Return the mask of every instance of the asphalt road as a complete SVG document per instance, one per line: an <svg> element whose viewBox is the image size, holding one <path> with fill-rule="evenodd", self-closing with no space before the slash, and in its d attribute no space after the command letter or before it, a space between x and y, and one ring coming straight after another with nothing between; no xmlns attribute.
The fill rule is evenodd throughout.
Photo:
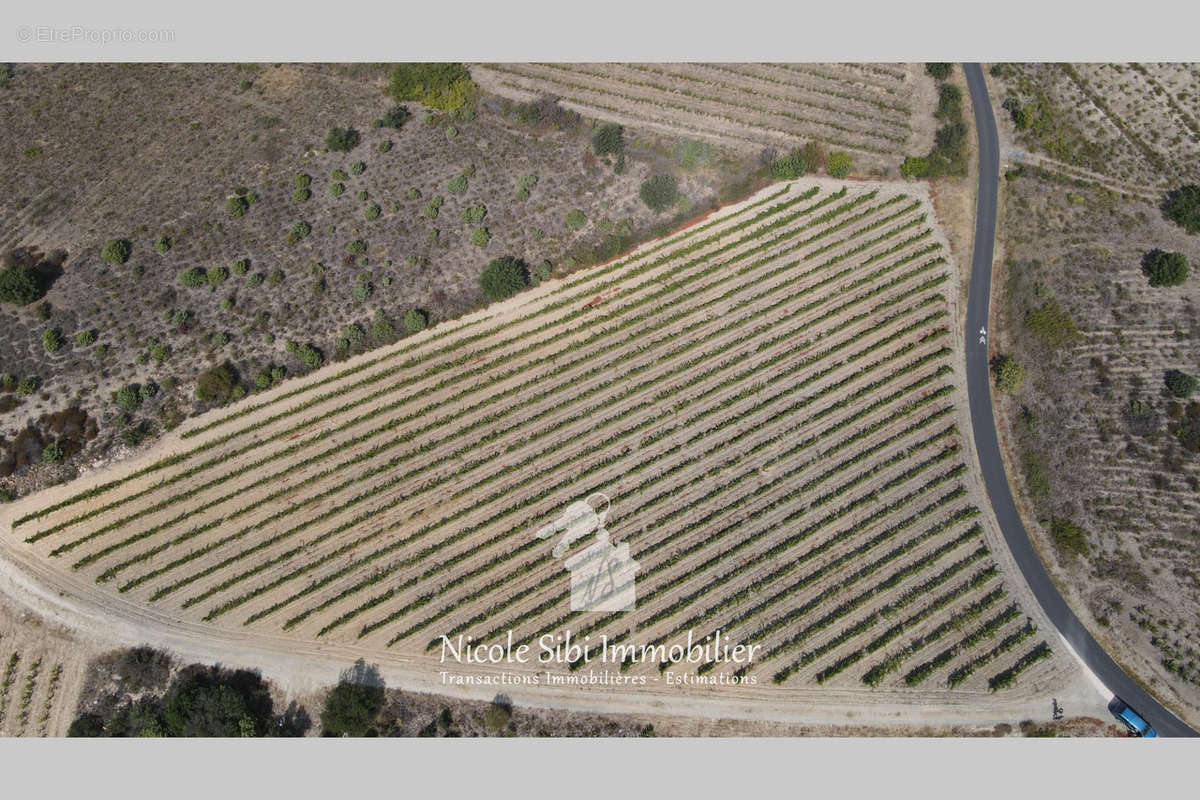
<svg viewBox="0 0 1200 800"><path fill-rule="evenodd" d="M992 405L986 336L996 223L999 170L999 147L996 124L980 64L964 64L978 134L979 158L978 193L972 266L967 307L966 369L973 434L989 499L1010 551L1046 615L1094 673L1114 693L1148 720L1160 736L1195 736L1199 735L1143 690L1106 653L1076 617L1054 585L1033 546L1015 506L1001 458Z"/></svg>

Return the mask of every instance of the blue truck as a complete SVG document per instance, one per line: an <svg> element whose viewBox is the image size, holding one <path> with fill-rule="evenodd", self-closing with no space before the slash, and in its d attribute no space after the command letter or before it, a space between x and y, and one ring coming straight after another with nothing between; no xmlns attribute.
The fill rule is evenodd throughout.
<svg viewBox="0 0 1200 800"><path fill-rule="evenodd" d="M1110 705L1110 709L1126 726L1132 735L1143 738L1156 738L1157 734L1154 728L1138 713L1118 698L1114 698L1113 704Z"/></svg>

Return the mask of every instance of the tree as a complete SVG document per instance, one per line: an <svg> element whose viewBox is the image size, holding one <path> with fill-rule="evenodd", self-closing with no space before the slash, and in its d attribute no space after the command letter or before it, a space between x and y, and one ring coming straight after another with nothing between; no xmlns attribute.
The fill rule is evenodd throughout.
<svg viewBox="0 0 1200 800"><path fill-rule="evenodd" d="M1167 218L1173 221L1185 229L1190 234L1200 234L1200 185L1188 184L1169 192L1164 199L1162 209Z"/></svg>
<svg viewBox="0 0 1200 800"><path fill-rule="evenodd" d="M810 166L807 160L799 150L794 150L785 156L774 161L771 165L772 176L779 180L788 180L801 177L809 171Z"/></svg>
<svg viewBox="0 0 1200 800"><path fill-rule="evenodd" d="M1186 257L1183 253L1175 252L1167 252L1157 248L1146 253L1142 260L1142 269L1149 279L1150 287L1168 287L1181 285L1188 277L1189 269Z"/></svg>
<svg viewBox="0 0 1200 800"><path fill-rule="evenodd" d="M1021 386L1025 376L1025 368L1021 363L1006 355L997 355L992 361L992 368L998 389L1002 392L1016 392Z"/></svg>
<svg viewBox="0 0 1200 800"><path fill-rule="evenodd" d="M33 302L42 296L43 288L36 272L30 267L18 264L10 266L0 270L0 302L11 303L22 306Z"/></svg>
<svg viewBox="0 0 1200 800"><path fill-rule="evenodd" d="M343 673L339 682L327 695L321 715L322 733L326 736L347 736L358 737L365 736L372 728L384 703L385 687L376 670L365 665L361 659L352 668Z"/></svg>
<svg viewBox="0 0 1200 800"><path fill-rule="evenodd" d="M107 263L114 265L124 264L128 259L132 251L132 246L129 241L122 239L114 239L108 241L102 251L102 259Z"/></svg>
<svg viewBox="0 0 1200 800"><path fill-rule="evenodd" d="M525 288L528 282L528 274L525 262L511 255L491 260L485 267L480 278L481 289L486 299L493 302L508 298Z"/></svg>
<svg viewBox="0 0 1200 800"><path fill-rule="evenodd" d="M358 145L360 138L359 134L354 128L343 128L339 126L333 126L328 131L325 143L327 150L337 152L348 152L354 149Z"/></svg>
<svg viewBox="0 0 1200 800"><path fill-rule="evenodd" d="M661 213L675 204L679 196L677 183L672 175L660 174L649 178L640 185L639 196L649 209L657 213Z"/></svg>
<svg viewBox="0 0 1200 800"><path fill-rule="evenodd" d="M927 74L936 80L943 81L951 76L953 69L953 64L946 62L932 62L926 64L925 70Z"/></svg>
<svg viewBox="0 0 1200 800"><path fill-rule="evenodd" d="M424 329L428 323L428 318L426 313L418 309L410 309L404 316L403 322L405 329L411 333L415 333Z"/></svg>
<svg viewBox="0 0 1200 800"><path fill-rule="evenodd" d="M1196 392L1197 388L1200 388L1200 380L1193 376L1178 370L1172 369L1165 372L1165 383L1174 396L1180 398L1185 398L1189 397Z"/></svg>
<svg viewBox="0 0 1200 800"><path fill-rule="evenodd" d="M844 151L835 151L829 154L827 165L827 171L830 176L837 178L844 178L849 175L852 167L852 160L849 154Z"/></svg>
<svg viewBox="0 0 1200 800"><path fill-rule="evenodd" d="M174 681L163 700L163 731L167 736L186 737L237 737L260 736L265 733L272 718L273 707L268 687L258 674L243 670L232 671L214 667L192 668L188 669Z"/></svg>
<svg viewBox="0 0 1200 800"><path fill-rule="evenodd" d="M622 154L625 146L623 134L623 126L612 122L601 124L592 137L592 143L595 154L599 156Z"/></svg>
<svg viewBox="0 0 1200 800"><path fill-rule="evenodd" d="M222 405L228 402L237 383L237 376L235 371L228 363L217 365L200 374L197 385L196 395L199 400L210 405Z"/></svg>

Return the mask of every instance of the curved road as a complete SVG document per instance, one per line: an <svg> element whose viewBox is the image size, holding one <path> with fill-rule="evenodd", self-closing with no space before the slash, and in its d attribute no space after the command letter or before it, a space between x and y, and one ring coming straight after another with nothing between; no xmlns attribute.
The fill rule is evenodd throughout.
<svg viewBox="0 0 1200 800"><path fill-rule="evenodd" d="M1070 645L1107 688L1144 716L1161 736L1198 736L1195 732L1142 689L1107 654L1076 617L1054 585L1033 546L1015 506L1001 458L992 405L986 337L996 223L999 170L999 146L995 120L980 64L964 64L978 134L979 166L976 223L966 319L966 369L973 434L988 496L1007 544L1040 606Z"/></svg>

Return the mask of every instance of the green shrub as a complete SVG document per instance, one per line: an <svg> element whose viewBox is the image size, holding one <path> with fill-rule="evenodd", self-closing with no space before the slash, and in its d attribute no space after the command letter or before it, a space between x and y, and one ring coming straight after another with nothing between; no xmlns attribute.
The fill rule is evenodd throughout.
<svg viewBox="0 0 1200 800"><path fill-rule="evenodd" d="M1179 252L1167 252L1157 248L1146 253L1142 260L1142 269L1152 287L1171 287L1183 284L1187 279L1189 272L1189 268L1186 256Z"/></svg>
<svg viewBox="0 0 1200 800"><path fill-rule="evenodd" d="M114 265L124 264L130 256L132 251L132 245L128 240L120 239L114 239L108 241L104 247L102 253L102 259L107 263Z"/></svg>
<svg viewBox="0 0 1200 800"><path fill-rule="evenodd" d="M480 204L464 208L460 215L460 219L464 222L472 224L477 224L483 220L487 214L487 209L485 205Z"/></svg>
<svg viewBox="0 0 1200 800"><path fill-rule="evenodd" d="M15 388L17 394L26 396L34 394L40 386L40 381L37 377L29 376L18 381Z"/></svg>
<svg viewBox="0 0 1200 800"><path fill-rule="evenodd" d="M1053 349L1074 343L1082 337L1071 316L1052 299L1039 308L1030 310L1026 315L1025 324L1030 333L1046 348Z"/></svg>
<svg viewBox="0 0 1200 800"><path fill-rule="evenodd" d="M772 176L778 180L789 180L801 177L809 171L809 164L799 150L793 150L787 155L772 162L771 167Z"/></svg>
<svg viewBox="0 0 1200 800"><path fill-rule="evenodd" d="M929 167L927 159L922 156L910 156L905 158L901 166L901 175L906 178L918 178L923 177L928 173Z"/></svg>
<svg viewBox="0 0 1200 800"><path fill-rule="evenodd" d="M348 152L354 149L358 144L360 140L359 133L352 128L343 128L338 126L334 126L328 131L325 142L327 150L335 152Z"/></svg>
<svg viewBox="0 0 1200 800"><path fill-rule="evenodd" d="M670 175L660 174L649 178L641 184L639 195L646 206L657 213L661 212L673 206L677 201L679 196L677 183L674 177Z"/></svg>
<svg viewBox="0 0 1200 800"><path fill-rule="evenodd" d="M829 175L835 178L844 178L849 175L852 167L852 161L850 155L844 151L834 151L829 154L827 165L827 171Z"/></svg>
<svg viewBox="0 0 1200 800"><path fill-rule="evenodd" d="M331 169L331 179L338 181L343 181L348 180L349 176L348 173L343 170L338 168Z"/></svg>
<svg viewBox="0 0 1200 800"><path fill-rule="evenodd" d="M173 247L173 241L168 235L162 235L155 241L155 250L161 254L167 253Z"/></svg>
<svg viewBox="0 0 1200 800"><path fill-rule="evenodd" d="M94 343L96 338L95 332L89 329L77 332L74 338L75 344L78 347L87 347Z"/></svg>
<svg viewBox="0 0 1200 800"><path fill-rule="evenodd" d="M370 221L376 220L381 214L381 207L377 204L373 203L366 207L364 214L366 219Z"/></svg>
<svg viewBox="0 0 1200 800"><path fill-rule="evenodd" d="M34 270L26 266L17 264L0 269L0 302L9 303L23 306L33 302L40 298L44 292L42 283Z"/></svg>
<svg viewBox="0 0 1200 800"><path fill-rule="evenodd" d="M934 115L937 118L947 122L952 122L962 118L962 93L960 88L952 84L944 84L939 87L939 100Z"/></svg>
<svg viewBox="0 0 1200 800"><path fill-rule="evenodd" d="M474 230L471 237L472 244L479 247L483 247L487 245L492 237L487 227L479 227Z"/></svg>
<svg viewBox="0 0 1200 800"><path fill-rule="evenodd" d="M344 185L341 182L331 184L329 188L330 194L334 197L340 196L344 193L345 189Z"/></svg>
<svg viewBox="0 0 1200 800"><path fill-rule="evenodd" d="M307 221L301 220L294 224L288 235L288 242L291 244L298 242L308 236L311 232L311 226Z"/></svg>
<svg viewBox="0 0 1200 800"><path fill-rule="evenodd" d="M1175 397L1182 398L1190 397L1200 386L1200 380L1193 376L1178 370L1172 369L1165 373L1165 382L1168 388Z"/></svg>
<svg viewBox="0 0 1200 800"><path fill-rule="evenodd" d="M573 230L580 230L587 225L587 218L583 211L579 209L574 209L567 214L565 220L568 227Z"/></svg>
<svg viewBox="0 0 1200 800"><path fill-rule="evenodd" d="M354 292L354 298L360 302L364 302L372 296L373 292L373 285L368 281L366 282L361 282L356 285Z"/></svg>
<svg viewBox="0 0 1200 800"><path fill-rule="evenodd" d="M1058 550L1065 555L1073 555L1086 556L1088 549L1088 535L1086 531L1067 520L1056 518L1052 518L1049 528L1052 538Z"/></svg>
<svg viewBox="0 0 1200 800"><path fill-rule="evenodd" d="M428 323L428 318L425 312L417 309L407 311L403 319L403 324L406 330L411 333L415 333L424 329Z"/></svg>
<svg viewBox="0 0 1200 800"><path fill-rule="evenodd" d="M683 169L690 170L698 166L709 163L713 157L712 147L707 142L697 139L683 138L676 141L674 155L677 165Z"/></svg>
<svg viewBox="0 0 1200 800"><path fill-rule="evenodd" d="M527 267L524 261L511 256L507 256L491 260L485 267L480 278L481 291L486 299L493 302L510 297L525 288L528 283Z"/></svg>
<svg viewBox="0 0 1200 800"><path fill-rule="evenodd" d="M209 268L206 273L206 282L211 286L217 286L225 282L229 276L229 270L223 266L215 266Z"/></svg>
<svg viewBox="0 0 1200 800"><path fill-rule="evenodd" d="M368 199L369 195L366 190L361 190L356 193L356 197L360 202L364 202Z"/></svg>
<svg viewBox="0 0 1200 800"><path fill-rule="evenodd" d="M249 202L246 197L240 196L233 196L228 199L226 207L228 217L232 219L240 218L246 213L249 208Z"/></svg>
<svg viewBox="0 0 1200 800"><path fill-rule="evenodd" d="M1188 184L1167 193L1164 199L1162 208L1166 217L1182 227L1190 234L1200 234L1200 185Z"/></svg>
<svg viewBox="0 0 1200 800"><path fill-rule="evenodd" d="M181 285L187 288L196 288L207 284L207 276L205 271L198 267L193 267L183 271L179 275L179 281Z"/></svg>
<svg viewBox="0 0 1200 800"><path fill-rule="evenodd" d="M1023 365L1007 355L997 355L992 361L992 368L998 389L1002 392L1016 392L1022 384L1025 376L1025 370Z"/></svg>
<svg viewBox="0 0 1200 800"><path fill-rule="evenodd" d="M232 269L233 273L238 276L244 276L248 272L250 264L249 259L240 259L234 263Z"/></svg>
<svg viewBox="0 0 1200 800"><path fill-rule="evenodd" d="M518 200L527 200L530 196L532 189L537 185L539 178L536 173L525 173L518 180L516 196Z"/></svg>
<svg viewBox="0 0 1200 800"><path fill-rule="evenodd" d="M378 121L378 126L396 129L400 129L411 116L407 107L403 105L392 105Z"/></svg>
<svg viewBox="0 0 1200 800"><path fill-rule="evenodd" d="M356 176L361 175L365 171L366 167L365 163L361 161L357 161L352 164L350 168L350 174Z"/></svg>
<svg viewBox="0 0 1200 800"><path fill-rule="evenodd" d="M416 187L411 187L406 194L406 195L409 200L419 200L422 196L420 189Z"/></svg>
<svg viewBox="0 0 1200 800"><path fill-rule="evenodd" d="M59 463L65 459L65 451L62 445L57 442L52 442L43 448L41 456L41 462L45 464L54 464Z"/></svg>
<svg viewBox="0 0 1200 800"><path fill-rule="evenodd" d="M224 363L212 367L200 374L197 384L196 393L197 399L209 405L222 405L228 402L231 398L234 388L237 384L237 373L230 364Z"/></svg>
<svg viewBox="0 0 1200 800"><path fill-rule="evenodd" d="M170 359L172 351L169 345L159 343L152 346L149 351L150 357L159 365Z"/></svg>
<svg viewBox="0 0 1200 800"><path fill-rule="evenodd" d="M388 153L392 149L393 143L391 139L387 139L382 141L377 145L377 149L379 153Z"/></svg>
<svg viewBox="0 0 1200 800"><path fill-rule="evenodd" d="M295 354L302 364L310 369L314 369L320 366L324 362L324 357L321 351L311 344L303 344L296 348Z"/></svg>
<svg viewBox="0 0 1200 800"><path fill-rule="evenodd" d="M415 101L432 108L446 111L462 108L472 97L474 86L466 67L458 63L401 63L394 66L391 78L391 93L396 102Z"/></svg>
<svg viewBox="0 0 1200 800"><path fill-rule="evenodd" d="M135 412L140 406L143 401L139 388L136 384L132 384L121 387L114 392L112 398L115 403L126 412L131 413Z"/></svg>
<svg viewBox="0 0 1200 800"><path fill-rule="evenodd" d="M612 122L602 124L597 128L592 138L592 143L595 154L599 156L622 154L625 147L623 126Z"/></svg>
<svg viewBox="0 0 1200 800"><path fill-rule="evenodd" d="M307 188L299 188L294 191L292 197L295 202L302 203L308 201L312 195L311 191Z"/></svg>
<svg viewBox="0 0 1200 800"><path fill-rule="evenodd" d="M943 62L926 63L925 72L936 80L943 81L949 78L953 70L953 63Z"/></svg>
<svg viewBox="0 0 1200 800"><path fill-rule="evenodd" d="M297 189L305 189L310 187L311 183L311 176L306 173L297 173L294 178L294 184Z"/></svg>
<svg viewBox="0 0 1200 800"><path fill-rule="evenodd" d="M65 339L60 331L55 328L49 328L44 331L42 335L42 341L46 353L55 353L65 345Z"/></svg>
<svg viewBox="0 0 1200 800"><path fill-rule="evenodd" d="M465 193L468 188L468 179L466 175L460 174L451 179L447 184L447 189L450 193L460 195Z"/></svg>
<svg viewBox="0 0 1200 800"><path fill-rule="evenodd" d="M347 252L352 255L359 255L364 254L367 250L367 243L363 240L357 239L347 243Z"/></svg>

